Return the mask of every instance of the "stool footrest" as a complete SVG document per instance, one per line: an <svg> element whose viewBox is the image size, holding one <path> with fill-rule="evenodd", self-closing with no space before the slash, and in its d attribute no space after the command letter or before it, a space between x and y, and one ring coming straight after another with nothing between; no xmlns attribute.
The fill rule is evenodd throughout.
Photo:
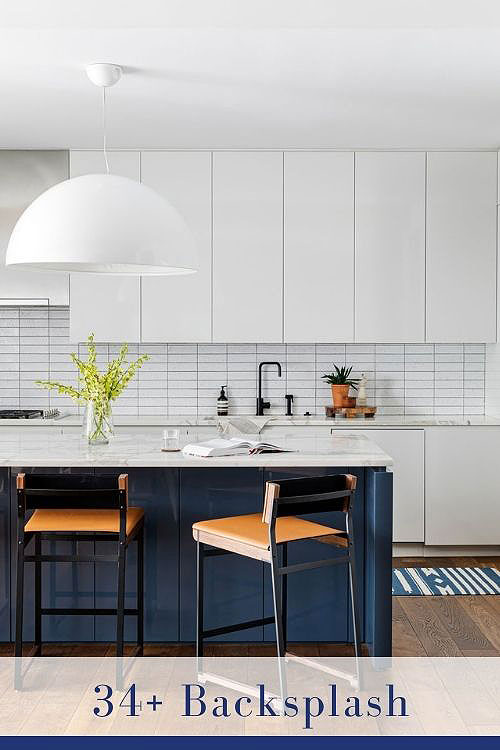
<svg viewBox="0 0 500 750"><path fill-rule="evenodd" d="M349 560L349 555L336 558L330 558L321 560L289 565L277 568L280 575L285 575L296 572L323 567L347 563Z"/></svg>
<svg viewBox="0 0 500 750"><path fill-rule="evenodd" d="M42 608L40 611L41 615L117 615L117 608ZM124 611L124 615L132 615L137 616L139 613L138 609L126 609Z"/></svg>
<svg viewBox="0 0 500 750"><path fill-rule="evenodd" d="M88 562L118 562L118 555L58 555L57 554L51 555L44 555L46 554L38 556L34 555L24 555L24 562L81 562L79 563Z"/></svg>
<svg viewBox="0 0 500 750"><path fill-rule="evenodd" d="M205 630L202 634L203 638L226 634L229 633L264 625L268 624L272 624L275 622L274 617L267 617L233 625Z"/></svg>

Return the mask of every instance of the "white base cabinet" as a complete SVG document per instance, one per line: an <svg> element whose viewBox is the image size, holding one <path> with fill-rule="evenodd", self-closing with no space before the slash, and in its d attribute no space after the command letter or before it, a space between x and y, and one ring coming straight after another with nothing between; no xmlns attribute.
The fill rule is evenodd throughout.
<svg viewBox="0 0 500 750"><path fill-rule="evenodd" d="M393 470L394 474L393 483L393 541L397 543L414 542L424 542L424 430L396 429L370 429L363 433L367 438L372 440L394 459Z"/></svg>
<svg viewBox="0 0 500 750"><path fill-rule="evenodd" d="M327 438L333 430L335 435L350 434L361 434L379 445L394 460L393 505L393 541L397 543L415 542L422 543L425 537L424 526L424 446L425 434L423 429L362 428L355 425L347 427L317 427L304 425L292 427L294 434L306 436L320 435ZM289 429L271 425L263 430L263 439L279 442L279 438Z"/></svg>
<svg viewBox="0 0 500 750"><path fill-rule="evenodd" d="M491 426L469 427L462 428L439 427L426 429L425 516L425 544L430 545L500 545L500 491L498 465L500 450L500 427Z"/></svg>

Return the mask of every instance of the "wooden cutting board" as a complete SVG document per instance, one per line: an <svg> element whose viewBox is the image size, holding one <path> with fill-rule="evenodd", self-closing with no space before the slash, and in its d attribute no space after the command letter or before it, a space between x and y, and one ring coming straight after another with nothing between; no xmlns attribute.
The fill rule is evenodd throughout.
<svg viewBox="0 0 500 750"><path fill-rule="evenodd" d="M339 414L346 418L358 418L356 417L372 418L376 415L377 407L372 406L340 407L335 407L325 406L326 416L334 418L336 414Z"/></svg>

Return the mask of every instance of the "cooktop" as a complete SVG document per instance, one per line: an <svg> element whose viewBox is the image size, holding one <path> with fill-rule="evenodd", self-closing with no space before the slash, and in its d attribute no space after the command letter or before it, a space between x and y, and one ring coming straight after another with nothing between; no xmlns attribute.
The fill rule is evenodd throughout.
<svg viewBox="0 0 500 750"><path fill-rule="evenodd" d="M43 418L43 410L12 409L5 409L0 411L0 419L26 419Z"/></svg>

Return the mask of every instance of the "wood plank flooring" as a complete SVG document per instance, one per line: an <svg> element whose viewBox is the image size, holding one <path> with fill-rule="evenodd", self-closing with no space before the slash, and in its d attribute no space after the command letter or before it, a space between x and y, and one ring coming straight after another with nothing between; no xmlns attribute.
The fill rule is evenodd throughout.
<svg viewBox="0 0 500 750"><path fill-rule="evenodd" d="M395 656L500 656L500 596L432 596L426 597L393 597L393 652ZM487 558L483 557L440 558L394 558L394 567L495 567L500 570L500 557ZM114 655L114 646L107 643L85 643L45 644L43 654L49 656L93 656ZM232 644L206 644L206 656L275 656L274 644ZM298 654L314 656L341 656L353 654L351 645L316 643L289 644L289 650ZM145 645L145 656L194 656L194 644L157 644ZM0 656L13 656L13 645L0 643Z"/></svg>
<svg viewBox="0 0 500 750"><path fill-rule="evenodd" d="M500 656L500 596L424 596L420 597L393 597L393 652L395 656ZM394 558L393 563L394 567L495 567L500 570L500 557L457 557L449 558L439 557L435 558Z"/></svg>

